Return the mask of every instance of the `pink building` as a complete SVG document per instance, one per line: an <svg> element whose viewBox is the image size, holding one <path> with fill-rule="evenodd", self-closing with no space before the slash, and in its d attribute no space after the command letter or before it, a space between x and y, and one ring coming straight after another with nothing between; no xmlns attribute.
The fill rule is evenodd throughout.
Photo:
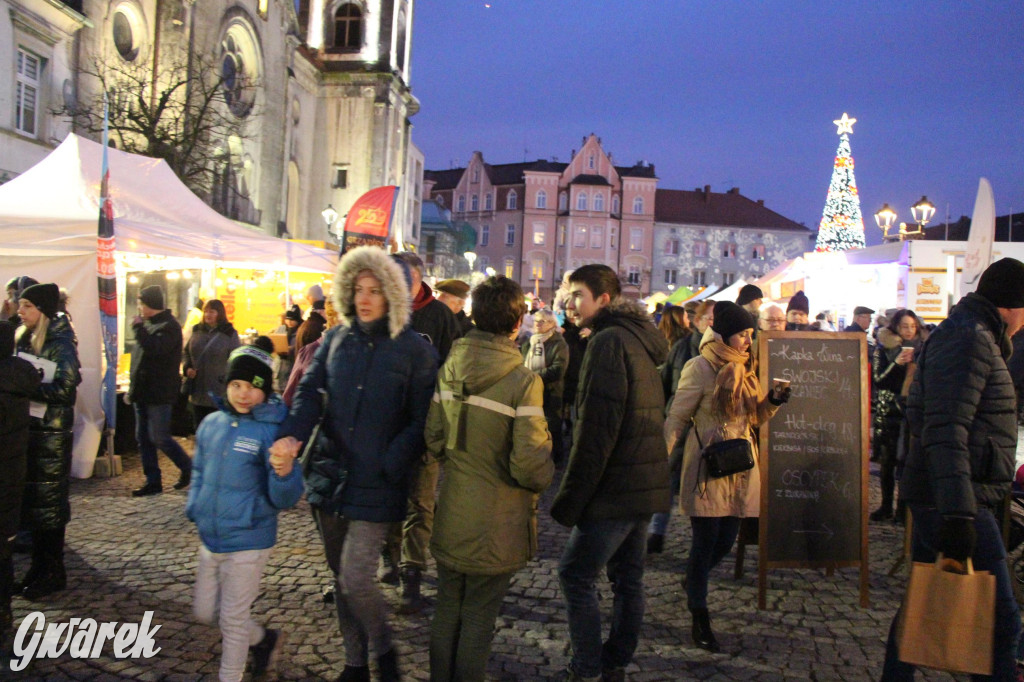
<svg viewBox="0 0 1024 682"><path fill-rule="evenodd" d="M606 263L620 274L627 296L646 296L651 290L652 253L654 236L654 214L657 179L652 165L640 162L631 167L615 166L596 135L590 134L568 164L542 160L524 163L492 165L485 162L481 153L475 151L466 168L424 172L424 198L434 199L452 211L453 223L467 222L477 230L476 271L491 269L519 281L524 288L549 301L564 272L588 263Z"/></svg>

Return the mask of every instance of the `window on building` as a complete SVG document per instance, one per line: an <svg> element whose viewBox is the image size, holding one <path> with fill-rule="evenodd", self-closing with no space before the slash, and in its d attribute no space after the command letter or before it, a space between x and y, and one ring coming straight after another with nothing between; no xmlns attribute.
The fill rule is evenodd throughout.
<svg viewBox="0 0 1024 682"><path fill-rule="evenodd" d="M585 248L587 244L587 227L576 225L574 233L573 248Z"/></svg>
<svg viewBox="0 0 1024 682"><path fill-rule="evenodd" d="M362 14L358 6L354 3L345 3L339 7L335 14L334 27L334 48L359 49L362 45Z"/></svg>
<svg viewBox="0 0 1024 682"><path fill-rule="evenodd" d="M641 251L643 247L643 230L639 228L631 228L630 233L629 250L634 251Z"/></svg>
<svg viewBox="0 0 1024 682"><path fill-rule="evenodd" d="M332 188L347 188L347 168L336 166L334 168L334 175L332 181Z"/></svg>
<svg viewBox="0 0 1024 682"><path fill-rule="evenodd" d="M634 198L633 205L633 214L640 215L644 213L644 201L642 197L638 196Z"/></svg>
<svg viewBox="0 0 1024 682"><path fill-rule="evenodd" d="M511 279L514 278L514 269L515 263L514 258L510 257L506 257L504 260L504 276Z"/></svg>
<svg viewBox="0 0 1024 682"><path fill-rule="evenodd" d="M674 269L666 269L664 272L664 280L666 285L674 285L677 283L677 279L678 271Z"/></svg>
<svg viewBox="0 0 1024 682"><path fill-rule="evenodd" d="M672 238L667 241L665 247L665 255L677 256L680 252L680 242L677 238Z"/></svg>
<svg viewBox="0 0 1024 682"><path fill-rule="evenodd" d="M42 63L40 58L19 48L17 56L15 127L18 132L35 138L38 132L38 117L37 112L39 96Z"/></svg>
<svg viewBox="0 0 1024 682"><path fill-rule="evenodd" d="M471 182L475 183L479 183L480 179L480 168L476 167L472 169Z"/></svg>
<svg viewBox="0 0 1024 682"><path fill-rule="evenodd" d="M457 212L461 213L465 212L465 195L459 195L457 202Z"/></svg>
<svg viewBox="0 0 1024 682"><path fill-rule="evenodd" d="M536 198L536 208L541 209L546 209L547 205L547 196L545 190L542 189L537 191Z"/></svg>
<svg viewBox="0 0 1024 682"><path fill-rule="evenodd" d="M505 245L510 246L514 245L515 241L515 231L516 229L514 224L509 224L506 226Z"/></svg>
<svg viewBox="0 0 1024 682"><path fill-rule="evenodd" d="M619 215L620 213L620 199L617 195L612 197L612 214Z"/></svg>
<svg viewBox="0 0 1024 682"><path fill-rule="evenodd" d="M758 244L753 246L751 258L755 260L766 260L766 248L764 244Z"/></svg>
<svg viewBox="0 0 1024 682"><path fill-rule="evenodd" d="M609 247L614 250L618 249L618 230L616 226L611 226L609 233Z"/></svg>
<svg viewBox="0 0 1024 682"><path fill-rule="evenodd" d="M517 192L514 190L512 190L507 194L506 205L507 210L517 210Z"/></svg>
<svg viewBox="0 0 1024 682"><path fill-rule="evenodd" d="M122 58L127 61L134 61L139 53L138 40L141 36L138 19L133 8L129 6L123 6L115 12L112 25L112 31L115 49Z"/></svg>
<svg viewBox="0 0 1024 682"><path fill-rule="evenodd" d="M562 192L559 196L558 209L561 213L567 211L568 201L568 197L566 192Z"/></svg>
<svg viewBox="0 0 1024 682"><path fill-rule="evenodd" d="M435 200L438 204L439 206L443 207L445 206L445 202L444 195L440 194L436 195Z"/></svg>
<svg viewBox="0 0 1024 682"><path fill-rule="evenodd" d="M538 246L542 246L545 244L546 232L545 227L542 223L538 225L534 225L533 236L533 244Z"/></svg>
<svg viewBox="0 0 1024 682"><path fill-rule="evenodd" d="M736 273L731 273L727 272L722 274L722 281L723 287L731 285L736 281Z"/></svg>
<svg viewBox="0 0 1024 682"><path fill-rule="evenodd" d="M477 263L481 271L486 272L487 268L489 265L489 258L486 256L479 256Z"/></svg>
<svg viewBox="0 0 1024 682"><path fill-rule="evenodd" d="M694 287L703 287L707 286L707 271L702 269L693 270L692 282Z"/></svg>
<svg viewBox="0 0 1024 682"><path fill-rule="evenodd" d="M590 247L595 249L603 247L603 228L599 226L596 226L591 229L590 242Z"/></svg>
<svg viewBox="0 0 1024 682"><path fill-rule="evenodd" d="M544 276L543 272L544 268L543 260L539 259L535 259L532 263L531 270L531 279L538 280L542 280Z"/></svg>
<svg viewBox="0 0 1024 682"><path fill-rule="evenodd" d="M489 225L482 225L480 233L480 246L488 246L489 242Z"/></svg>
<svg viewBox="0 0 1024 682"><path fill-rule="evenodd" d="M639 265L629 265L627 272L627 283L633 285L641 285L641 273Z"/></svg>
<svg viewBox="0 0 1024 682"><path fill-rule="evenodd" d="M708 252L709 246L707 241L703 240L699 240L693 243L693 256L697 258L705 258L708 256Z"/></svg>
<svg viewBox="0 0 1024 682"><path fill-rule="evenodd" d="M484 210L489 211L493 210L493 197L492 193L488 193L485 195L484 206Z"/></svg>
<svg viewBox="0 0 1024 682"><path fill-rule="evenodd" d="M596 160L594 154L590 154L588 158L588 169L595 169L595 164Z"/></svg>
<svg viewBox="0 0 1024 682"><path fill-rule="evenodd" d="M566 226L564 223L558 226L558 246L564 247L566 242Z"/></svg>
<svg viewBox="0 0 1024 682"><path fill-rule="evenodd" d="M473 213L479 211L479 196L474 194L470 199L470 209Z"/></svg>
<svg viewBox="0 0 1024 682"><path fill-rule="evenodd" d="M601 192L594 195L594 205L593 207L595 212L604 212L604 196Z"/></svg>
<svg viewBox="0 0 1024 682"><path fill-rule="evenodd" d="M576 206L576 210L583 211L587 211L588 202L588 198L586 192L579 192L577 196Z"/></svg>
<svg viewBox="0 0 1024 682"><path fill-rule="evenodd" d="M728 242L723 244L722 251L722 258L736 258L737 247L734 242Z"/></svg>

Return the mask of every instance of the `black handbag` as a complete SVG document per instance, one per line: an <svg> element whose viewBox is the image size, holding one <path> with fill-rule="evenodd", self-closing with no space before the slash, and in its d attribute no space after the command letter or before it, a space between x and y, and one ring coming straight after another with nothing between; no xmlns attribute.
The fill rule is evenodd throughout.
<svg viewBox="0 0 1024 682"><path fill-rule="evenodd" d="M694 423L693 427L701 452L701 461L706 469L708 478L719 478L751 470L754 466L753 452L749 440L741 438L727 439L712 443L705 447L701 442L699 431Z"/></svg>

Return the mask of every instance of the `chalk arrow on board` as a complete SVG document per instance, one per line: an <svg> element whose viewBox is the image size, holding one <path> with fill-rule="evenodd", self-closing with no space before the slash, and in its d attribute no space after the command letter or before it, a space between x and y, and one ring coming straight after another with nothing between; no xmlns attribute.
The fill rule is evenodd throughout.
<svg viewBox="0 0 1024 682"><path fill-rule="evenodd" d="M795 530L792 532L799 534L817 534L826 535L829 541L834 535L834 533L825 523L821 523L821 530Z"/></svg>

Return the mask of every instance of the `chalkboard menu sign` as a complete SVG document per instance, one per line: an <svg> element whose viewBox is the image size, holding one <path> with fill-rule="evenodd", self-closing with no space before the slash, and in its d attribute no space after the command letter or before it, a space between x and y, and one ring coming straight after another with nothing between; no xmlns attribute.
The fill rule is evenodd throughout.
<svg viewBox="0 0 1024 682"><path fill-rule="evenodd" d="M760 430L760 469L762 478L760 515L759 604L764 609L767 568L861 567L861 604L867 606L867 529L869 400L866 334L860 333L801 332L760 332L758 343L761 382L767 392L779 380L789 381L792 392L789 402Z"/></svg>

